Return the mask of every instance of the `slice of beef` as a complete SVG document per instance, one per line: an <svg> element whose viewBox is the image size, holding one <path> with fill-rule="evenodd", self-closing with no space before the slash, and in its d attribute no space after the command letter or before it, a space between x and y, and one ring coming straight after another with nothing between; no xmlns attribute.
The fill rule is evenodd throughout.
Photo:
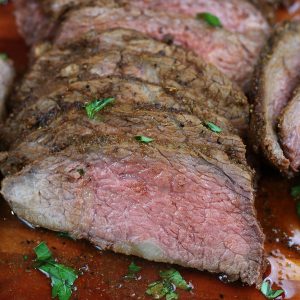
<svg viewBox="0 0 300 300"><path fill-rule="evenodd" d="M6 114L5 103L5 101L12 87L13 81L15 76L15 72L14 70L12 61L5 59L7 58L1 59L0 57L0 122L3 121Z"/></svg>
<svg viewBox="0 0 300 300"><path fill-rule="evenodd" d="M300 102L300 89L298 88L295 93L292 99L284 110L282 114L281 119L279 126L279 131L280 141L285 155L289 160L291 169L295 172L299 172L300 162Z"/></svg>
<svg viewBox="0 0 300 300"><path fill-rule="evenodd" d="M257 43L260 39L263 43L265 36L268 36L269 32L269 26L266 20L259 10L247 1L241 0L231 0L227 1L211 0L200 0L196 1L192 0L167 0L163 1L157 0L148 0L142 1L136 0L131 2L135 7L151 9L152 10L173 12L190 16L195 18L198 13L208 12L218 17L223 27L227 29L228 31L241 33L252 39L256 39Z"/></svg>
<svg viewBox="0 0 300 300"><path fill-rule="evenodd" d="M247 178L238 179L246 185L242 187L230 178L224 175L223 171L199 153L184 146L155 144L143 145L126 140L104 138L94 145L86 146L84 154L76 153L77 148L58 155L47 157L30 165L14 176L4 179L2 192L14 211L21 217L34 224L55 230L68 232L76 238L85 238L104 249L110 249L116 252L140 256L150 260L174 263L203 270L226 273L232 281L239 278L249 284L260 283L263 263L263 239L254 214L253 206L252 189L248 190L249 184ZM83 177L77 172L81 169L85 171Z"/></svg>
<svg viewBox="0 0 300 300"><path fill-rule="evenodd" d="M201 20L196 20L193 16L177 13L186 9L176 9L164 11L162 7L157 11L147 9L147 5L152 7L151 2L143 4L138 0L136 4L126 1L112 1L101 0L85 2L81 1L73 3L60 1L51 4L43 0L38 9L39 13L49 17L52 23L47 27L47 31L41 30L45 35L37 33L43 37L56 36L56 32L59 32L57 43L62 43L92 29L102 30L120 27L134 29L146 33L155 38L181 45L192 50L198 55L202 56L204 60L215 65L226 75L241 86L246 86L251 75L259 53L265 41L268 29L265 21L257 22L257 16L250 9L240 10L248 13L249 19L253 18L255 22L245 24L247 35L228 31L222 28L213 28ZM16 1L18 21L20 27L31 36L31 27L34 27L35 18L28 18L26 11L26 1L21 0ZM63 18L53 16L53 7L58 7L58 15ZM236 3L231 5L231 13L235 11ZM48 33L48 29L53 27L52 35ZM135 8L140 2L141 9ZM247 5L241 1L241 7ZM259 24L255 29L253 24ZM41 38L34 38L35 42ZM241 19L240 15L235 19ZM227 18L233 20L233 16Z"/></svg>
<svg viewBox="0 0 300 300"><path fill-rule="evenodd" d="M23 100L26 106L23 105L24 109L18 109L8 122L7 126L3 128L1 137L2 143L10 146L11 151L16 149L26 136L30 136L36 128L40 129L48 126L62 113L71 108L82 110L84 104L94 99L100 99L115 96L118 103L126 103L141 104L150 106L154 106L158 109L184 111L192 113L204 121L210 121L219 126L226 133L233 132L233 128L228 120L218 115L213 111L202 107L197 98L193 100L167 93L163 88L157 85L143 82L132 78L123 79L116 76L101 78L101 81L96 79L88 81L81 81L67 84L46 95L45 94L40 98L32 92L31 95ZM242 155L244 155L243 145L238 137L235 147L242 150ZM41 147L33 144L33 149L36 153L41 151ZM53 144L53 149L62 148L56 144ZM35 157L40 154L35 154L31 153L28 157ZM46 134L40 130L40 134ZM76 135L76 129L75 132L70 134ZM42 138L42 143L46 139ZM60 141L59 145L64 145ZM21 162L26 158L21 158ZM56 126L60 128L61 124ZM53 142L57 139L52 139Z"/></svg>
<svg viewBox="0 0 300 300"><path fill-rule="evenodd" d="M138 30L160 40L166 40L182 46L193 51L207 62L211 63L214 65L231 79L242 86L247 82L252 73L261 46L242 35L232 33L221 28L213 28L202 21L180 15L166 13L148 10L140 10L133 8L117 8L95 7L89 7L72 11L66 16L64 21L61 25L57 35L56 44L62 44L74 38L79 37L93 29L101 31L119 27Z"/></svg>
<svg viewBox="0 0 300 300"><path fill-rule="evenodd" d="M198 100L200 104L207 108L212 109L221 116L227 117L241 133L246 132L248 125L248 102L243 93L213 67L196 58L187 60L188 54L184 52L177 55L176 47L171 47L143 36L137 37L134 31L120 30L114 30L91 37L77 41L60 48L54 47L37 59L32 69L25 78L21 87L17 88L16 106L34 93L38 98L44 94L68 83L80 80L89 80L110 75L129 76L162 86L168 93L174 93L178 96ZM39 49L45 47L41 45L36 48L35 52L40 53ZM146 52L148 49L156 54ZM183 60L181 54L185 54Z"/></svg>
<svg viewBox="0 0 300 300"><path fill-rule="evenodd" d="M142 9L150 9L152 10L173 12L190 16L195 18L198 13L209 12L217 16L220 20L223 27L230 31L240 33L261 39L263 35L268 35L269 31L269 27L263 15L252 5L248 1L240 0L229 0L222 2L215 0L201 0L195 1L189 0L185 1L177 0L171 0L161 1L157 0L151 1L129 0L116 0L112 1L104 0L39 0L14 0L17 10L16 14L18 22L21 26L19 30L23 31L25 37L28 42L39 40L49 36L49 31L37 26L44 22L48 22L48 28L51 23L56 22L61 19L67 11L81 7L88 6L108 6L112 7L127 6L138 7ZM41 17L33 15L31 18L27 18L30 12L33 13L39 12ZM32 36L31 27L36 29L34 33L40 36Z"/></svg>
<svg viewBox="0 0 300 300"><path fill-rule="evenodd" d="M251 129L253 140L253 144L256 151L260 149L266 158L276 167L283 172L290 172L290 163L287 157L285 157L278 140L277 133L278 117L292 95L293 90L296 86L299 79L300 57L300 23L285 23L277 28L274 34L263 53L257 69L254 85L255 100L254 103L254 111L251 118Z"/></svg>
<svg viewBox="0 0 300 300"><path fill-rule="evenodd" d="M18 216L36 225L43 226L53 230L66 231L77 238L85 238L97 245L117 252L136 255L152 260L174 263L212 272L226 273L231 280L240 279L249 284L259 284L264 269L263 236L255 215L252 183L253 173L245 162L245 148L239 137L230 132L230 126L226 127L226 120L202 108L199 104L167 93L159 86L133 79L111 76L92 80L69 83L50 94L26 99L23 106L7 123L8 157L0 165L2 174L7 176L2 185L2 193ZM106 107L92 120L87 117L84 107L85 102L112 96L116 98L114 104ZM202 125L209 120L225 129L220 133L212 132ZM155 139L152 143L144 145L135 140L135 135L144 135Z"/></svg>

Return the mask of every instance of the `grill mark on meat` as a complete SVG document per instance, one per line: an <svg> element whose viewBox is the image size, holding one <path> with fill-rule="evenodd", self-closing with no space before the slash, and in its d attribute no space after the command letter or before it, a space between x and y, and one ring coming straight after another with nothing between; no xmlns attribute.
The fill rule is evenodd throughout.
<svg viewBox="0 0 300 300"><path fill-rule="evenodd" d="M76 126L82 123L82 119L87 119L83 106L87 99L91 99L96 95L91 94L84 89L86 82L74 84L70 86L67 92L63 89L57 93L50 94L48 99L44 97L42 101L42 107L39 101L31 107L27 106L24 112L20 111L19 116L12 121L6 131L5 137L11 139L11 148L13 153L12 157L20 157L20 160L29 161L24 156L27 150L29 150L27 157L37 159L36 154L31 153L37 145L42 158L46 154L39 142L36 146L35 141L43 137L42 141L49 140L53 142L57 140L51 133L52 128L61 128L62 136L59 136L62 142L53 144L50 148L56 151L61 151L69 144L66 140L73 140L79 130ZM242 142L237 136L230 134L232 128L226 120L212 112L199 109L199 110L194 109L199 117L198 125L193 126L201 126L206 133L202 140L208 146L212 136L215 147L223 149L235 163L241 163L245 164L245 148ZM143 94L143 87L145 83L137 83L135 90L139 90L139 96L133 99L123 91L129 83L132 87L135 81L128 81L118 79L112 87L112 79L106 78L108 89L100 87L97 81L89 82L90 88L98 88L96 99L116 94L115 89L121 95L116 97L116 107L109 109L112 113L131 101L133 105L132 111L147 110L153 118L157 109L148 101L147 94ZM168 99L169 104L160 106L159 109L174 118L182 113L186 114L186 118L180 120L186 132L190 127L186 120L194 122L195 117L187 115L186 113L189 106L181 105L184 109L176 110L174 107L174 99L160 93L156 98L159 99ZM220 126L223 129L222 136L217 135L206 129L201 124L208 120ZM50 131L50 137L46 139L49 133L40 130L40 119L45 121L43 125L48 127ZM24 140L25 136L29 136L29 140L25 144L24 148L19 149L18 144ZM72 111L71 118L65 118L64 116L68 111ZM89 129L91 133L96 130L93 123ZM104 119L108 118L105 124L110 123L109 114ZM170 138L177 134L175 130L174 133L169 134ZM118 117L126 116L126 110ZM30 132L38 129L36 134ZM101 82L105 86L105 79ZM12 150L16 147L18 152ZM130 113L130 105L127 109ZM148 118L146 112L144 118ZM150 129L142 129L146 132ZM232 152L232 146L236 148ZM139 103L143 99L144 103ZM10 132L14 134L7 134ZM114 122L114 116L112 120Z"/></svg>
<svg viewBox="0 0 300 300"><path fill-rule="evenodd" d="M101 48L96 51L92 50L95 55L91 56L91 49L98 48L98 45L90 41L79 50L73 44L61 50L54 48L45 55L38 59L32 71L27 75L27 79L20 88L21 92L16 94L20 96L15 100L24 102L22 98L27 97L26 89L32 95L32 88L40 96L57 86L85 79L85 80L94 79L100 76L105 76L113 74L139 78L146 82L159 84L167 89L165 91L174 90L177 95L183 97L198 98L200 102L204 102L207 107L215 109L219 114L231 120L233 124L243 133L247 127L248 121L248 104L246 99L240 91L224 93L220 95L221 86L217 83L209 87L206 78L208 73L199 74L198 70L191 64L186 65L181 64L176 58L155 56L149 53L139 53L126 49L105 50ZM76 71L72 73L70 69L67 75L66 69L72 66L76 66ZM45 73L47 69L47 77L40 75ZM43 87L46 80L47 82L47 88ZM109 46L103 45L104 49ZM55 64L50 64L55 60ZM61 60L57 61L58 56Z"/></svg>
<svg viewBox="0 0 300 300"><path fill-rule="evenodd" d="M289 161L282 151L277 135L278 125L278 119L282 110L288 102L296 85L299 80L299 74L300 60L299 56L300 48L300 23L285 23L278 27L263 53L257 69L254 84L254 111L251 117L251 131L252 139L257 151L260 149L266 158L276 167L281 171L291 175Z"/></svg>

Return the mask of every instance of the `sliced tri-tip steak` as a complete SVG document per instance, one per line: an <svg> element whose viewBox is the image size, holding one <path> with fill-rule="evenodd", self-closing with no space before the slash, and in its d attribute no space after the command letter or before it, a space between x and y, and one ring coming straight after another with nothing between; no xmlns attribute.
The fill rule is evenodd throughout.
<svg viewBox="0 0 300 300"><path fill-rule="evenodd" d="M168 92L183 98L192 98L204 107L210 109L231 121L234 127L238 129L240 133L245 133L248 127L249 113L248 102L242 91L233 84L215 68L196 57L182 50L148 38L134 31L117 29L77 41L62 47L53 47L41 55L42 49L47 49L44 44L34 48L38 56L32 69L26 76L22 86L18 88L14 102L18 109L19 103L34 95L40 97L44 94L68 83L83 80L90 80L111 75L127 76L140 79L147 82L160 85Z"/></svg>
<svg viewBox="0 0 300 300"><path fill-rule="evenodd" d="M286 173L290 171L290 161L284 154L280 145L277 134L278 128L278 118L282 110L287 104L291 97L294 89L299 81L300 57L300 23L292 22L294 23L285 23L278 27L272 37L263 53L255 75L254 88L254 110L251 119L251 133L254 147L257 152L260 149L266 158L276 167L281 171Z"/></svg>
<svg viewBox="0 0 300 300"><path fill-rule="evenodd" d="M218 17L222 25L226 30L243 34L250 38L255 39L259 44L259 41L264 42L264 38L269 35L269 26L265 18L257 8L247 1L241 0L231 0L227 1L211 0L184 0L186 1L178 0L167 0L163 1L159 0L146 0L142 1L136 0L129 2L133 3L135 7L152 9L153 10L162 10L190 16L196 18L198 13L209 13Z"/></svg>
<svg viewBox="0 0 300 300"><path fill-rule="evenodd" d="M67 0L14 0L17 10L16 16L19 23L21 25L20 29L28 41L35 39L40 39L46 37L49 32L42 28L37 27L42 22L48 22L48 29L51 22L55 22L61 18L67 11L81 7L88 6L109 6L113 7L124 6L132 6L144 9L146 8L159 11L163 10L165 11L188 15L195 18L198 13L208 12L218 17L221 22L223 27L230 31L245 34L251 36L255 35L259 38L259 34L267 35L269 31L269 27L263 15L251 4L247 1L243 0L229 0L221 2L218 0L196 0L198 1L188 0L184 1L180 0L169 0L163 1L157 0L151 1L129 0ZM43 16L43 20L36 18L27 19L27 17L30 12L38 11L41 16ZM41 36L34 36L30 29L35 23L37 30L33 33Z"/></svg>
<svg viewBox="0 0 300 300"><path fill-rule="evenodd" d="M126 139L115 139L102 137L94 144L87 144L82 152L79 145L70 151L47 157L28 166L19 173L4 180L2 189L2 193L17 215L33 224L49 228L53 230L68 232L76 238L85 238L100 247L129 255L136 255L150 260L173 263L208 271L227 274L230 280L240 279L249 284L260 284L263 268L263 238L255 217L253 206L252 189L248 190L249 186L249 177L244 178L245 172L238 174L240 184L225 175L223 170L212 163L195 149L180 145L154 143L147 145L141 145L137 142Z"/></svg>
<svg viewBox="0 0 300 300"><path fill-rule="evenodd" d="M291 169L295 172L300 172L300 88L297 88L293 97L287 106L283 111L279 125L279 130L280 142L282 146L284 154L289 160Z"/></svg>
<svg viewBox="0 0 300 300"><path fill-rule="evenodd" d="M16 112L8 122L7 126L3 128L1 138L2 144L6 144L13 151L17 150L21 154L14 155L12 164L18 166L30 158L35 159L37 155L45 155L41 146L45 142L50 142L45 137L46 133L42 129L51 125L53 121L67 110L72 108L82 110L83 105L93 99L99 99L114 96L118 103L132 103L136 105L141 104L158 109L164 109L178 111L183 111L192 113L204 122L210 121L220 127L224 132L221 136L234 131L231 124L228 120L205 107L196 99L183 98L173 93L167 93L161 86L140 81L133 78L121 78L118 76L111 76L87 81L79 81L71 83L67 83L63 86L58 87L48 94L43 93L40 97L38 93L31 92L30 96L24 98L23 100L26 105L25 109L15 109ZM245 155L245 151L244 146L239 137L234 138L232 133L229 145L234 145L237 151L230 150L238 160L244 159ZM26 157L26 150L19 150L27 136L32 140L31 133L38 128L38 138L43 137L40 144L26 142L26 149L32 148L30 154ZM52 152L64 147L65 142L59 138L59 143L56 138L50 138ZM68 137L72 140L76 135L77 129L74 129ZM67 137L67 130L63 130L63 138ZM76 124L80 124L80 119L78 119ZM17 163L16 157L19 157ZM63 126L61 124L56 127ZM219 139L219 143L223 139Z"/></svg>
<svg viewBox="0 0 300 300"><path fill-rule="evenodd" d="M254 205L252 181L253 173L246 163L244 146L240 138L230 132L230 125L226 126L226 120L202 108L199 104L186 102L178 96L168 94L159 86L133 79L111 76L92 80L69 83L50 94L26 99L23 106L7 123L8 156L0 165L1 172L6 176L2 184L2 193L18 216L34 224L54 230L70 232L75 238L85 238L97 245L121 253L138 255L147 259L173 263L208 271L227 274L230 280L240 279L249 284L260 284L264 267L263 236L257 220ZM95 119L89 119L84 108L85 103L96 98L100 99L115 96L115 102L97 114ZM208 119L223 129L222 133L216 133L203 126ZM154 142L144 145L135 140L136 134L153 138Z"/></svg>
<svg viewBox="0 0 300 300"><path fill-rule="evenodd" d="M2 59L0 56L0 122L4 120L5 114L5 101L12 87L13 81L15 76L15 72L13 66L12 61L7 59L5 54L2 54Z"/></svg>
<svg viewBox="0 0 300 300"><path fill-rule="evenodd" d="M101 31L113 28L121 28L135 29L159 40L167 40L181 46L193 51L207 62L211 63L235 82L242 86L249 80L261 46L254 41L250 40L245 36L227 31L222 28L214 28L206 24L204 21L185 16L149 10L141 10L133 8L88 7L72 11L67 14L59 29L55 43L60 44L65 43L72 39L77 38L94 29Z"/></svg>
<svg viewBox="0 0 300 300"><path fill-rule="evenodd" d="M145 7L137 8L125 1L126 3L118 3L118 1L92 1L75 7L69 6L69 11L64 13L62 19L56 19L55 25L47 26L45 30L40 31L45 32L45 36L57 36L56 43L63 43L72 38L79 37L84 33L93 29L102 30L119 27L133 29L143 32L155 38L166 41L175 43L193 51L200 56L206 61L213 64L231 79L236 82L241 86L246 86L251 75L259 53L264 43L268 30L266 22L259 23L263 28L251 31L252 38L238 32L232 32L223 28L215 28L208 25L202 20L197 20L192 16L161 9L158 11L150 10ZM26 2L22 1L17 1L17 16L19 16L19 27L29 32L32 37L31 30L26 30L26 28L32 28L35 18L29 19L30 4L26 14ZM39 11L37 19L41 19L42 11L47 11L47 6L50 2L46 2L41 7L37 4L31 4ZM57 27L51 34L47 31L52 27ZM43 26L42 20L37 26ZM253 12L249 10L249 15ZM51 7L55 6L54 2Z"/></svg>

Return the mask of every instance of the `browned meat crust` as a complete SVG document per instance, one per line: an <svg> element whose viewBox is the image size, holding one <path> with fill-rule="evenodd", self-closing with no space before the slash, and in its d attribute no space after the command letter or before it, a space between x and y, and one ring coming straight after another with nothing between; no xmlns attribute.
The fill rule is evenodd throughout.
<svg viewBox="0 0 300 300"><path fill-rule="evenodd" d="M290 161L285 157L278 140L277 133L278 117L292 95L292 93L297 84L299 78L300 56L299 58L300 46L300 23L286 23L277 27L274 34L263 52L257 68L254 83L254 107L250 127L253 147L258 153L259 149L269 161L273 165L283 172L290 173Z"/></svg>
<svg viewBox="0 0 300 300"><path fill-rule="evenodd" d="M290 163L290 168L295 172L299 172L300 162L300 101L300 88L298 87L289 103L283 111L281 115L279 126L279 132L280 140L285 156L289 159Z"/></svg>
<svg viewBox="0 0 300 300"><path fill-rule="evenodd" d="M230 121L208 105L218 99L224 101L238 91L216 71L209 71L212 67L199 62L192 64L188 53L183 55L181 50L164 46L165 52L178 53L176 57L149 51L152 40L145 44L146 51L134 51L132 47L134 39L124 46L105 49L103 42L104 36L117 40L106 44L117 45L120 40L120 32L114 30L115 34L101 35L102 39L90 40L92 44L81 42L62 46L35 48L37 56L16 97L19 104L7 122L1 137L7 146L8 153L1 158L0 171L5 177L1 192L18 216L30 222L53 230L66 231L76 238L85 238L97 245L120 253L137 255L151 260L173 263L208 271L227 274L230 281L239 279L248 284L260 285L265 264L263 247L264 237L256 217L253 193L253 172L246 163L244 143L232 128ZM93 120L87 117L85 105L95 99L101 99L114 96L115 102L101 110ZM143 135L153 138L153 143L142 144L135 140L136 135ZM192 96L192 85L201 75L203 80L198 82L198 97ZM221 134L207 128L208 120L223 129ZM174 75L170 70L170 65L174 66ZM105 63L101 53L108 59Z"/></svg>

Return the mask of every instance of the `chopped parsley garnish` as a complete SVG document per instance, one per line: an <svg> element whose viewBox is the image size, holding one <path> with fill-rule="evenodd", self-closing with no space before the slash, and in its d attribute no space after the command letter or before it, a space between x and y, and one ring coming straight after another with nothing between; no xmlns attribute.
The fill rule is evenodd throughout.
<svg viewBox="0 0 300 300"><path fill-rule="evenodd" d="M140 142L142 143L146 143L146 144L150 143L154 141L154 139L152 139L152 138L141 135L142 136L135 136L135 139Z"/></svg>
<svg viewBox="0 0 300 300"><path fill-rule="evenodd" d="M300 218L300 185L296 186L294 186L291 190L291 196L297 201L296 204L296 211L299 218Z"/></svg>
<svg viewBox="0 0 300 300"><path fill-rule="evenodd" d="M128 268L128 272L124 277L124 279L137 279L137 273L139 273L140 272L142 268L139 266L138 266L133 262L132 261Z"/></svg>
<svg viewBox="0 0 300 300"><path fill-rule="evenodd" d="M46 244L42 241L34 250L37 257L36 261L37 261L38 265L36 268L46 275L51 279L52 293L52 298L58 297L59 300L66 300L70 299L72 292L72 287L75 281L78 277L74 270L70 268L58 263L53 259L52 254Z"/></svg>
<svg viewBox="0 0 300 300"><path fill-rule="evenodd" d="M103 109L105 107L109 104L115 101L115 98L113 97L109 97L111 98L97 99L96 99L85 105L85 109L87 114L90 119L94 119L96 113Z"/></svg>
<svg viewBox="0 0 300 300"><path fill-rule="evenodd" d="M6 61L8 59L8 55L5 53L0 53L0 60Z"/></svg>
<svg viewBox="0 0 300 300"><path fill-rule="evenodd" d="M212 131L216 133L221 133L222 131L222 129L213 123L211 122L209 122L208 121L204 123L205 126Z"/></svg>
<svg viewBox="0 0 300 300"><path fill-rule="evenodd" d="M265 280L262 284L261 289L261 293L268 299L275 299L285 293L284 292L283 290L278 290L274 291L272 290L270 282L267 280Z"/></svg>
<svg viewBox="0 0 300 300"><path fill-rule="evenodd" d="M295 199L300 199L300 185L292 187L291 192L291 196Z"/></svg>
<svg viewBox="0 0 300 300"><path fill-rule="evenodd" d="M24 261L27 261L28 260L28 256L26 255L24 255L23 258Z"/></svg>
<svg viewBox="0 0 300 300"><path fill-rule="evenodd" d="M219 18L216 16L208 12L203 12L205 13L199 13L196 15L196 19L200 20L204 20L207 24L213 27L222 27L222 24Z"/></svg>
<svg viewBox="0 0 300 300"><path fill-rule="evenodd" d="M149 284L147 290L146 289L146 294L153 297L153 299L162 299L164 296L166 300L174 300L179 299L179 297L176 291L176 288L179 288L188 291L192 290L192 288L183 278L178 271L172 268L173 269L166 270L164 271L160 271L160 276L163 280L152 282L154 283Z"/></svg>
<svg viewBox="0 0 300 300"><path fill-rule="evenodd" d="M81 177L85 175L85 173L84 169L80 168L82 169L77 169L77 171Z"/></svg>
<svg viewBox="0 0 300 300"><path fill-rule="evenodd" d="M70 233L64 232L58 232L57 235L59 237L70 239L75 240L68 234Z"/></svg>
<svg viewBox="0 0 300 300"><path fill-rule="evenodd" d="M299 218L300 218L300 202L299 200L296 204L296 211Z"/></svg>

